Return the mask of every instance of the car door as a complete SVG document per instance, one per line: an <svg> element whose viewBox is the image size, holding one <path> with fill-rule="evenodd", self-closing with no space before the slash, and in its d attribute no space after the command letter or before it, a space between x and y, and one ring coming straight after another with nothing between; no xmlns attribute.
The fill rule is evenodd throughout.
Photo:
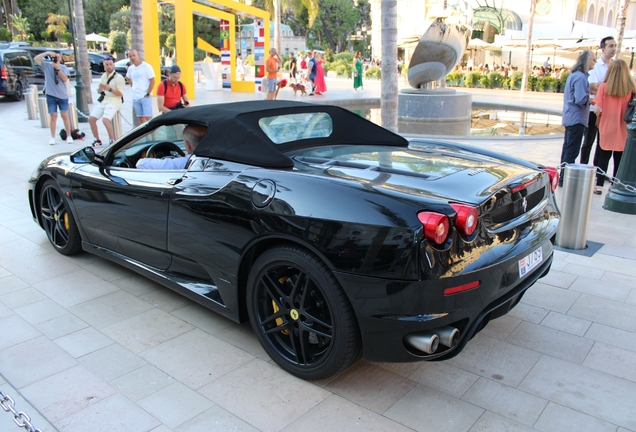
<svg viewBox="0 0 636 432"><path fill-rule="evenodd" d="M72 200L86 241L159 269L167 269L171 261L170 253L167 252L167 224L170 199L174 185L180 181L186 170L142 170L114 165L113 161L122 161L111 157L111 164L103 166L92 164L83 165L74 172L72 184ZM166 141L165 125L147 133L121 148L111 150L121 155L128 151L133 153L142 152L154 143Z"/></svg>
<svg viewBox="0 0 636 432"><path fill-rule="evenodd" d="M172 190L168 224L168 249L174 258L170 271L208 282L217 287L221 298L215 298L215 292L202 293L222 304L233 296L224 295L224 291L235 282L235 268L240 256L242 247L253 238L251 221L245 219L244 214L252 208L250 195L236 190L228 190L229 184L245 169L245 165L211 159L194 157L187 172ZM232 309L232 305L225 305Z"/></svg>

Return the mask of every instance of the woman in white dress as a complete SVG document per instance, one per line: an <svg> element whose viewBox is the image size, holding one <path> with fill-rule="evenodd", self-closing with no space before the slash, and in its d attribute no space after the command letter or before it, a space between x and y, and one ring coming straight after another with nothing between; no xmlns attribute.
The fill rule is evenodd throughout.
<svg viewBox="0 0 636 432"><path fill-rule="evenodd" d="M243 62L241 54L238 54L236 60L236 69L238 77L239 80L244 81L245 73L244 62Z"/></svg>

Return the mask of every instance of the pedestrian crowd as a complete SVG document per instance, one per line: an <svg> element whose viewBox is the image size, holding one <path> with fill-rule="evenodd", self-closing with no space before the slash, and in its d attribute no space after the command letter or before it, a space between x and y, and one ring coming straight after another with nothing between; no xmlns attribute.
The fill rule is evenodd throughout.
<svg viewBox="0 0 636 432"><path fill-rule="evenodd" d="M602 195L610 159L613 160L613 178L617 175L628 137L628 129L636 130L631 118L625 119L625 114L632 99L636 93L636 83L626 62L620 59L613 60L618 46L613 37L604 37L600 44L601 55L596 59L592 51L585 51L580 54L565 84L562 123L565 128L564 140L561 157L561 164L574 164L580 155L580 164L588 164L595 141L596 145L594 152L593 163L597 170L594 194ZM559 185L563 187L563 176Z"/></svg>

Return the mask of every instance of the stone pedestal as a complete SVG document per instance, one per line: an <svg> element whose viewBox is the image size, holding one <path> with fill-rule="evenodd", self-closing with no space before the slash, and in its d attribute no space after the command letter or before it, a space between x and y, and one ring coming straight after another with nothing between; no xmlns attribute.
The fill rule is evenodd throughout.
<svg viewBox="0 0 636 432"><path fill-rule="evenodd" d="M466 136L470 134L472 98L472 94L459 92L452 89L436 89L432 90L414 89L403 89L398 96L398 126L400 133L415 134L447 135Z"/></svg>

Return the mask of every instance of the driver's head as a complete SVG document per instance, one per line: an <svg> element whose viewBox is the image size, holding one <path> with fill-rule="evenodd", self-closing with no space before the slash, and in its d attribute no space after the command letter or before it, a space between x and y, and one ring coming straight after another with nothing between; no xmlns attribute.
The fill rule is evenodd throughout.
<svg viewBox="0 0 636 432"><path fill-rule="evenodd" d="M182 135L183 137L187 153L192 154L195 148L196 148L200 141L207 131L206 127L198 125L188 125L184 130Z"/></svg>

